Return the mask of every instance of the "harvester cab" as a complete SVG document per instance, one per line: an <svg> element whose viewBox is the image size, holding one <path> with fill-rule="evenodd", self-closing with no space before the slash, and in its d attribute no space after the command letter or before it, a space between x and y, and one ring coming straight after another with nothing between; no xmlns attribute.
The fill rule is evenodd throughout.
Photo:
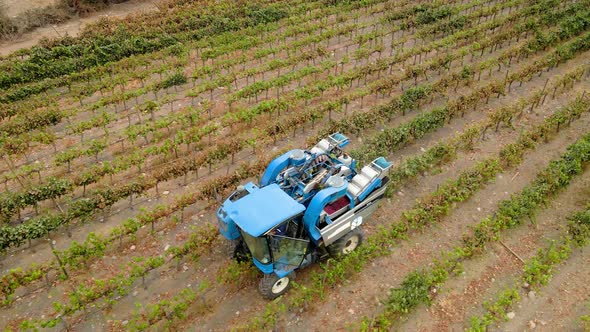
<svg viewBox="0 0 590 332"><path fill-rule="evenodd" d="M388 180L387 176L391 163L381 156L357 172L357 162L342 150L350 142L347 137L338 132L322 140L309 150L292 150L276 158L269 164L258 185L251 182L241 186L227 198L217 212L219 228L222 235L235 243L235 257L241 260L250 259L264 274L259 289L264 297L273 299L287 291L294 271L317 261L328 255L334 256L345 255L357 248L363 241L362 223L377 207L377 203L384 195Z"/></svg>

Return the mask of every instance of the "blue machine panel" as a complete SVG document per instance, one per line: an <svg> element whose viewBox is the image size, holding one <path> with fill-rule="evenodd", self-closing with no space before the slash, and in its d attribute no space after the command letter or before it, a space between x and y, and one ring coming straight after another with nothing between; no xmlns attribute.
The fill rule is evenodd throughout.
<svg viewBox="0 0 590 332"><path fill-rule="evenodd" d="M248 195L235 202L229 203L225 208L228 215L242 230L255 237L262 235L270 229L284 221L299 214L305 210L305 206L297 202L287 194L276 184L272 184L254 191Z"/></svg>

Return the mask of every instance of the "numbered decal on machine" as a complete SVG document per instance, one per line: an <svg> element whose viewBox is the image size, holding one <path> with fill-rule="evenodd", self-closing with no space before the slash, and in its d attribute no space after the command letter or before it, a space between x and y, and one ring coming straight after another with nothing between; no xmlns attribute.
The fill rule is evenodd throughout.
<svg viewBox="0 0 590 332"><path fill-rule="evenodd" d="M351 223L351 230L353 230L362 224L362 216L358 216L357 218L353 219L353 221Z"/></svg>

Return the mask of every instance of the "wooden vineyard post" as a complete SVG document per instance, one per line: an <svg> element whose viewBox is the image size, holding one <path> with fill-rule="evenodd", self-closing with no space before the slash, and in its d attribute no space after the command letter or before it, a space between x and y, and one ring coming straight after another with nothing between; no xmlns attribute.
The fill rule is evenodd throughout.
<svg viewBox="0 0 590 332"><path fill-rule="evenodd" d="M549 81L549 79L548 77L545 83L541 92L542 98L542 100L538 101L537 102L537 106L542 105L543 105L546 97L546 95L545 91Z"/></svg>
<svg viewBox="0 0 590 332"><path fill-rule="evenodd" d="M44 275L44 279L46 284L47 289L50 289L51 287L51 283L49 279L49 271L50 270L46 271Z"/></svg>
<svg viewBox="0 0 590 332"><path fill-rule="evenodd" d="M69 326L63 316L60 316L60 318L61 322L64 327L65 330L69 332L70 330Z"/></svg>
<svg viewBox="0 0 590 332"><path fill-rule="evenodd" d="M57 260L61 270L67 279L69 276L67 272L63 263L63 262L55 249L53 242L54 241L50 238L48 238L48 239L52 253L53 253Z"/></svg>

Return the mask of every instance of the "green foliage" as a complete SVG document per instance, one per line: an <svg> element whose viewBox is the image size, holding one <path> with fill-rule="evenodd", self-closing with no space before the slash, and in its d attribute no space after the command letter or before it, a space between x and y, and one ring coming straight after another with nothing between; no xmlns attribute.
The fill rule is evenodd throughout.
<svg viewBox="0 0 590 332"><path fill-rule="evenodd" d="M12 303L13 299L12 295L17 288L24 284L28 284L41 278L42 278L47 269L39 267L36 265L32 265L30 269L26 272L19 268L9 270L0 280L0 292L4 297L1 302L4 307Z"/></svg>
<svg viewBox="0 0 590 332"><path fill-rule="evenodd" d="M56 251L61 258L64 264L74 267L86 266L88 260L94 257L101 257L105 253L107 241L103 238L91 232L88 235L84 243L81 244L75 241L73 241L69 249L62 251Z"/></svg>
<svg viewBox="0 0 590 332"><path fill-rule="evenodd" d="M177 72L163 81L162 81L158 87L158 88L163 89L179 85L186 84L188 80L186 76L181 72Z"/></svg>
<svg viewBox="0 0 590 332"><path fill-rule="evenodd" d="M176 295L170 299L165 299L153 304L147 304L145 307L138 303L137 306L137 310L134 314L133 317L125 327L126 329L134 331L143 331L148 329L161 320L165 320L168 324L177 319L185 319L185 313L191 304L207 290L208 286L206 283L201 283L197 290L193 290L191 287L184 288Z"/></svg>
<svg viewBox="0 0 590 332"><path fill-rule="evenodd" d="M417 207L407 211L404 211L402 215L404 220L413 227L420 228L430 223L438 222L440 218L448 213L454 203L462 202L480 189L484 184L493 179L502 170L499 166L498 159L492 158L479 163L472 169L460 174L458 178L449 180L441 186L432 194L421 200Z"/></svg>
<svg viewBox="0 0 590 332"><path fill-rule="evenodd" d="M416 271L411 273L405 278L400 287L392 290L392 292L387 301L387 310L393 313L406 313L421 303L430 303L430 289L434 286L432 278L428 273Z"/></svg>
<svg viewBox="0 0 590 332"><path fill-rule="evenodd" d="M97 209L101 210L113 205L118 200L133 194L139 194L152 184L141 179L136 182L129 183L116 188L112 188L97 190L93 192L90 198L79 199L70 203L70 207L67 211L54 214L48 214L37 217L16 226L5 226L0 228L0 251L3 251L10 247L19 246L29 239L34 239L39 238L65 224L67 224L77 219L83 219L88 217Z"/></svg>
<svg viewBox="0 0 590 332"><path fill-rule="evenodd" d="M73 189L73 185L70 180L50 177L45 184L31 187L23 192L8 192L0 194L0 220L8 221L17 211L26 207L34 205L45 200L58 198L69 192Z"/></svg>
<svg viewBox="0 0 590 332"><path fill-rule="evenodd" d="M473 316L470 322L470 326L466 331L473 332L485 332L488 326L492 324L495 321L502 319L506 319L506 313L514 304L520 300L520 296L518 290L515 288L509 288L500 293L497 300L492 303L485 301L484 305L486 312L481 318L477 316Z"/></svg>
<svg viewBox="0 0 590 332"><path fill-rule="evenodd" d="M582 247L590 243L590 208L569 217L568 232L573 240L577 246Z"/></svg>
<svg viewBox="0 0 590 332"><path fill-rule="evenodd" d="M429 8L423 11L420 11L416 16L416 25L422 25L429 24L442 19L451 15L451 8L446 6L438 8Z"/></svg>
<svg viewBox="0 0 590 332"><path fill-rule="evenodd" d="M456 154L456 148L452 145L444 143L441 143L429 149L425 152L417 156L404 160L401 165L390 170L389 175L391 185L395 186L396 184L400 183L405 179L415 177L423 172L443 163L453 158Z"/></svg>
<svg viewBox="0 0 590 332"><path fill-rule="evenodd" d="M53 108L48 109L42 109L29 112L29 113L20 115L12 118L10 122L5 122L0 124L0 138L19 135L39 128L45 127L59 123L65 116L64 112L58 110Z"/></svg>
<svg viewBox="0 0 590 332"><path fill-rule="evenodd" d="M539 287L547 284L552 274L553 266L568 258L571 252L571 246L568 240L558 245L554 242L552 242L548 249L539 251L535 257L528 261L524 269L523 279L533 287Z"/></svg>
<svg viewBox="0 0 590 332"><path fill-rule="evenodd" d="M273 5L265 7L258 5L250 6L245 11L247 19L246 26L255 26L261 24L266 24L278 21L288 16L288 12L279 5Z"/></svg>

